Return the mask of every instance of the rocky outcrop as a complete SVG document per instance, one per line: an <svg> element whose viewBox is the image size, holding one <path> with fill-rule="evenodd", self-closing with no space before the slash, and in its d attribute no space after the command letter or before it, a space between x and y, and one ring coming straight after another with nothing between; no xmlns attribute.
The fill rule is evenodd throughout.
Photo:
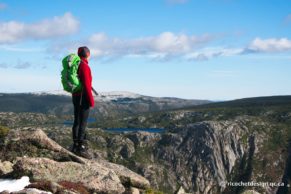
<svg viewBox="0 0 291 194"><path fill-rule="evenodd" d="M29 189L25 189L15 192L7 192L9 191L5 192L5 191L0 193L1 194L52 194L51 192L47 192L42 190L40 190L33 188L27 188ZM67 194L76 194L73 192L69 193L68 191Z"/></svg>
<svg viewBox="0 0 291 194"><path fill-rule="evenodd" d="M181 185L179 189L175 194L186 194L186 193L183 187Z"/></svg>
<svg viewBox="0 0 291 194"><path fill-rule="evenodd" d="M105 167L106 167L112 170L117 174L121 181L124 185L133 186L133 187L145 189L149 187L150 185L149 181L147 180L143 177L135 173L127 168L123 166L108 162L104 160L98 160L98 164L99 163Z"/></svg>
<svg viewBox="0 0 291 194"><path fill-rule="evenodd" d="M12 161L16 159L16 157L22 156L27 157L39 157L44 156L53 159L57 161L72 161L85 164L85 159L79 157L70 152L49 138L47 136L42 130L37 128L36 129L32 128L26 127L24 128L19 128L14 130L10 130L9 134L7 136L4 141L4 145L1 148L0 152L1 158L7 161Z"/></svg>
<svg viewBox="0 0 291 194"><path fill-rule="evenodd" d="M141 131L139 131L135 133L130 133L126 134L126 137L132 141L134 143L135 147L142 147L151 146L156 142L161 139L161 135L158 133L153 133Z"/></svg>
<svg viewBox="0 0 291 194"><path fill-rule="evenodd" d="M116 164L110 163L104 160L88 160L77 156L65 149L49 138L46 135L41 129L37 129L25 128L26 129L11 130L6 138L5 142L0 151L2 158L8 161L15 161L13 167L13 171L9 173L10 177L18 178L24 175L29 176L33 182L43 181L56 182L69 181L75 183L80 183L91 192L102 193L123 193L128 187L135 187L139 189L144 189L150 186L148 180L124 167Z"/></svg>
<svg viewBox="0 0 291 194"><path fill-rule="evenodd" d="M44 180L52 182L70 181L75 183L80 182L87 188L91 191L95 192L114 193L121 193L125 191L125 189L116 173L113 171L97 163L88 163L82 164L74 162L57 162L50 159L44 158L18 158L17 162L13 167L15 173L23 175L28 175L34 181L39 181Z"/></svg>
<svg viewBox="0 0 291 194"><path fill-rule="evenodd" d="M184 189L185 193L204 194L204 193L211 194L221 193L230 194L243 192L245 188L241 187L232 187L225 184L227 181L238 182L258 181L262 180L262 176L270 172L273 173L271 180L269 175L267 181L280 182L285 164L285 156L277 152L271 152L279 155L275 162L272 162L271 156L264 147L271 137L268 130L272 131L271 125L257 120L252 120L248 117L238 117L237 119L229 121L205 121L174 128L167 132L159 134L143 132L127 133L114 136L114 147L122 147L125 142L133 142L135 150L130 158L123 158L122 162L135 171L140 173L150 181L152 186L167 193L173 193L179 189L177 185L181 185ZM261 193L276 193L276 188L262 188L258 187L254 188ZM259 166L254 170L254 164L258 165L266 164L270 167L264 170Z"/></svg>
<svg viewBox="0 0 291 194"><path fill-rule="evenodd" d="M119 158L118 157L126 158L130 158L135 151L134 144L130 139L122 137L123 136L117 136L109 138L108 137L107 143L107 147L109 147L113 154L114 152L115 154L115 155L111 157ZM101 142L102 144L102 141Z"/></svg>
<svg viewBox="0 0 291 194"><path fill-rule="evenodd" d="M248 130L241 122L218 122L208 121L189 125L182 128L176 128L177 133L170 133L164 134L162 138L158 143L159 146L156 146L155 157L161 159L166 162L167 166L180 178L179 182L186 190L198 193L220 193L225 189L221 183L225 181L235 165L236 161L242 158L247 149L248 145L244 145L241 138Z"/></svg>

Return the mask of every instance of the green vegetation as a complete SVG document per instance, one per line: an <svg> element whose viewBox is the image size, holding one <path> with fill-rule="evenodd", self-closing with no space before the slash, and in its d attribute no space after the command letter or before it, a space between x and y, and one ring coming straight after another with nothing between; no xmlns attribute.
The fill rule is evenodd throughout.
<svg viewBox="0 0 291 194"><path fill-rule="evenodd" d="M150 164L151 162L150 157L152 153L152 148L148 147L137 147L136 150L131 159L134 161L139 162L145 164Z"/></svg>
<svg viewBox="0 0 291 194"><path fill-rule="evenodd" d="M0 138L1 138L5 137L8 133L10 129L8 127L4 126L1 126L0 124Z"/></svg>
<svg viewBox="0 0 291 194"><path fill-rule="evenodd" d="M145 194L163 194L163 192L161 191L155 190L151 188L147 188L149 189L146 189Z"/></svg>

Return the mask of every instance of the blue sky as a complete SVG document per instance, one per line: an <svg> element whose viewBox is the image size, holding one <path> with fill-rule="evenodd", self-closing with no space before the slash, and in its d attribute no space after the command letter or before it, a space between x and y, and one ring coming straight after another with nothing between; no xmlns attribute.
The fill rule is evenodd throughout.
<svg viewBox="0 0 291 194"><path fill-rule="evenodd" d="M25 92L62 90L60 79L61 59L68 54L77 50L78 46L86 45L90 48L92 55L90 62L93 78L93 84L96 90L105 92L110 91L128 91L153 96L167 96L194 99L227 100L247 97L291 94L291 0L285 0L146 0L142 1L126 0L89 0L85 1L69 0L45 0L39 1L29 0L23 1L9 0L0 2L0 92Z"/></svg>

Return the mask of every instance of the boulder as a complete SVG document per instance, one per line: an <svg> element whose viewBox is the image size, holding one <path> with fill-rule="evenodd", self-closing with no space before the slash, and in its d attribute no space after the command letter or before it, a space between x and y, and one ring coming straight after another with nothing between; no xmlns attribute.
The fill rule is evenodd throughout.
<svg viewBox="0 0 291 194"><path fill-rule="evenodd" d="M48 192L40 190L33 188L28 188L30 189L25 189L20 191L9 193L12 194L53 194L50 192ZM73 193L65 193L68 194L76 194L72 192Z"/></svg>
<svg viewBox="0 0 291 194"><path fill-rule="evenodd" d="M125 191L125 189L116 173L101 165L97 163L90 163L82 164L74 162L57 162L50 159L44 158L18 158L18 160L13 167L15 174L28 175L32 181L39 181L43 180L55 182L68 181L81 183L92 192L117 193Z"/></svg>
<svg viewBox="0 0 291 194"><path fill-rule="evenodd" d="M1 162L0 160L0 176L7 174L13 171L12 167L13 165L11 162L7 161Z"/></svg>
<svg viewBox="0 0 291 194"><path fill-rule="evenodd" d="M186 194L186 193L183 187L181 185L179 189L175 194Z"/></svg>
<svg viewBox="0 0 291 194"><path fill-rule="evenodd" d="M119 177L122 183L125 185L131 186L143 189L150 187L150 184L148 180L142 176L134 172L123 166L108 162L104 160L100 160L97 162L103 165L103 166L108 168L114 171Z"/></svg>
<svg viewBox="0 0 291 194"><path fill-rule="evenodd" d="M1 151L2 156L9 156L9 154L14 153L9 157L16 161L10 174L16 178L26 175L30 177L32 182L39 181L48 181L58 183L58 182L67 181L74 183L80 183L86 187L90 192L105 193L120 193L125 192L126 188L133 187L144 189L149 187L150 185L148 180L123 166L119 165L103 160L88 160L75 155L62 147L54 141L47 137L47 135L40 129L25 128L25 129L11 130L12 132L8 134L4 147ZM14 157L15 153L18 157Z"/></svg>

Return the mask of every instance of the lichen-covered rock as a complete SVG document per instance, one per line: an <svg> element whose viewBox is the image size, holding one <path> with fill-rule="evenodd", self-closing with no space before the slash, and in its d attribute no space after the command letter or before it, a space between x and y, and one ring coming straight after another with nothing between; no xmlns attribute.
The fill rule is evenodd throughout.
<svg viewBox="0 0 291 194"><path fill-rule="evenodd" d="M181 185L179 189L175 194L186 194L186 193L183 187Z"/></svg>
<svg viewBox="0 0 291 194"><path fill-rule="evenodd" d="M95 192L114 193L119 193L125 191L124 187L121 183L119 177L113 171L108 169L97 163L91 163L81 164L74 162L57 162L50 159L44 158L18 158L18 160L14 166L14 172L23 175L28 175L34 181L39 181L44 180L58 182L67 180L73 182L80 182L87 188L91 191Z"/></svg>
<svg viewBox="0 0 291 194"><path fill-rule="evenodd" d="M141 131L139 131L135 133L129 133L125 136L128 138L133 142L134 142L135 146L139 146L142 147L151 145L161 138L161 135L158 133L153 133Z"/></svg>
<svg viewBox="0 0 291 194"><path fill-rule="evenodd" d="M128 185L139 188L144 189L150 187L150 185L149 181L140 175L134 172L123 166L112 163L110 163L104 160L98 160L98 163L102 164L103 166L108 168L114 171L119 177L121 181L124 185Z"/></svg>
<svg viewBox="0 0 291 194"><path fill-rule="evenodd" d="M120 156L124 158L130 158L133 154L135 151L134 144L130 139L123 137L119 136L115 136L115 137L108 138L107 143L107 147L115 153L118 153L118 156Z"/></svg>
<svg viewBox="0 0 291 194"><path fill-rule="evenodd" d="M129 189L129 194L140 194L140 193L139 189L132 187Z"/></svg>
<svg viewBox="0 0 291 194"><path fill-rule="evenodd" d="M11 130L7 136L3 145L0 150L0 156L6 160L11 161L15 160L17 156L36 157L45 157L53 159L59 161L74 161L80 163L85 163L84 159L77 156L67 150L48 137L40 128L31 128L20 128L15 130Z"/></svg>
<svg viewBox="0 0 291 194"><path fill-rule="evenodd" d="M7 174L13 171L12 167L13 165L11 162L7 161L1 162L0 160L0 176Z"/></svg>
<svg viewBox="0 0 291 194"><path fill-rule="evenodd" d="M12 194L53 194L50 192L48 192L40 190L33 188L27 188L29 189L24 189L20 191L9 193ZM70 193L63 193L66 194L76 194L72 192Z"/></svg>
<svg viewBox="0 0 291 194"><path fill-rule="evenodd" d="M49 181L40 181L32 183L25 188L29 189L32 188L40 190L44 190L54 194L90 194L90 192L80 183L75 183L67 181L62 181L58 183L53 182Z"/></svg>
<svg viewBox="0 0 291 194"><path fill-rule="evenodd" d="M133 186L139 188L144 188L149 187L149 181L121 165L110 163L104 160L88 160L75 155L62 147L51 139L40 129L25 128L25 129L11 130L7 137L5 144L0 150L0 154L5 158L16 160L11 173L13 177L20 177L26 175L30 177L32 181L45 181L56 182L68 181L77 183L81 183L92 192L103 193L121 193L125 191L125 188Z"/></svg>

